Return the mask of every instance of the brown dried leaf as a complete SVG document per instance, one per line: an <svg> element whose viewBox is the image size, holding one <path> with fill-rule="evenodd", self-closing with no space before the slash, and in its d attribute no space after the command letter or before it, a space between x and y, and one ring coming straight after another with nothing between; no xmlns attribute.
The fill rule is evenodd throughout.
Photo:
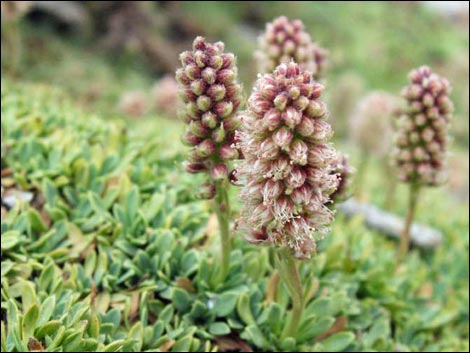
<svg viewBox="0 0 470 353"><path fill-rule="evenodd" d="M194 293L196 292L196 290L191 281L186 277L178 277L176 280L176 282L177 286L189 292Z"/></svg>
<svg viewBox="0 0 470 353"><path fill-rule="evenodd" d="M15 181L14 178L6 177L2 177L1 180L1 185L6 188L9 188L14 186L15 185Z"/></svg>
<svg viewBox="0 0 470 353"><path fill-rule="evenodd" d="M432 297L433 291L433 287L431 283L429 282L425 282L421 287L419 290L418 294L419 296L427 299L431 299Z"/></svg>
<svg viewBox="0 0 470 353"><path fill-rule="evenodd" d="M12 169L8 167L7 167L1 170L1 176L2 178L5 177L12 175L13 173Z"/></svg>
<svg viewBox="0 0 470 353"><path fill-rule="evenodd" d="M137 317L139 309L140 296L139 292L133 292L131 296L130 305L129 318L130 322L133 322L136 317Z"/></svg>
<svg viewBox="0 0 470 353"><path fill-rule="evenodd" d="M253 349L244 341L237 335L229 335L225 336L215 337L215 342L218 347L218 351L223 352L253 352Z"/></svg>
<svg viewBox="0 0 470 353"><path fill-rule="evenodd" d="M32 352L44 351L44 347L42 345L40 341L33 337L30 337L28 341L28 349L31 353Z"/></svg>
<svg viewBox="0 0 470 353"><path fill-rule="evenodd" d="M345 330L345 329L347 325L347 317L345 316L339 316L341 317L337 317L335 322L334 323L328 330L321 334L317 337L317 341L320 341L327 338L332 335Z"/></svg>
<svg viewBox="0 0 470 353"><path fill-rule="evenodd" d="M1 207L1 218L2 220L6 218L8 214L8 212L6 208L2 206Z"/></svg>
<svg viewBox="0 0 470 353"><path fill-rule="evenodd" d="M159 347L160 352L168 352L171 347L177 342L174 340L170 340L166 342Z"/></svg>

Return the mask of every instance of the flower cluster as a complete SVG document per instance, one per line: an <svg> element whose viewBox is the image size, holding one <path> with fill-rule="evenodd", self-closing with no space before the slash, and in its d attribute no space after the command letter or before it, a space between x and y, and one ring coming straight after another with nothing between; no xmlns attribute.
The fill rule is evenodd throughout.
<svg viewBox="0 0 470 353"><path fill-rule="evenodd" d="M385 92L376 91L368 94L360 100L350 119L350 126L351 136L354 142L364 154L371 154L380 157L386 156L389 152L390 145L392 140L392 124L393 118L398 108L397 99L392 95Z"/></svg>
<svg viewBox="0 0 470 353"><path fill-rule="evenodd" d="M333 163L333 168L331 174L337 174L339 178L338 179L338 185L335 192L330 195L331 200L335 203L343 201L347 199L350 195L350 187L352 174L355 172L355 169L349 164L347 156L343 154L338 152L336 160Z"/></svg>
<svg viewBox="0 0 470 353"><path fill-rule="evenodd" d="M450 85L448 81L434 73L426 65L412 71L409 76L411 83L403 90L402 94L407 101L407 109L398 119L398 130L396 138L396 148L394 152L394 159L396 163L400 179L403 181L431 186L438 185L445 181L444 165L448 133L449 121L453 111L453 105L448 96L450 92Z"/></svg>
<svg viewBox="0 0 470 353"><path fill-rule="evenodd" d="M259 71L265 73L271 73L280 63L289 63L292 59L299 64L302 70L306 70L312 73L315 79L321 78L327 66L327 51L321 48L316 44L312 42L310 35L304 31L304 26L301 20L288 21L290 20L284 16L276 18L273 22L267 24L265 32L259 38L259 43L260 49L255 54L258 64Z"/></svg>
<svg viewBox="0 0 470 353"><path fill-rule="evenodd" d="M271 243L277 246L290 249L296 258L308 258L315 249L315 242L313 232L325 232L333 219L333 212L326 206L330 200L330 195L337 189L338 177L332 170L332 164L336 157L336 151L328 142L332 135L332 130L327 120L328 112L325 104L319 100L323 86L315 81L309 71L302 71L297 63L291 62L277 67L273 73L260 76L248 101L248 110L242 114L242 128L239 134L240 146L245 158L238 169L240 181L243 185L241 196L245 206L239 226L245 231L247 240L254 243Z"/></svg>
<svg viewBox="0 0 470 353"><path fill-rule="evenodd" d="M34 4L34 1L1 1L1 11L2 19L5 19L7 21L14 21L19 19L30 11Z"/></svg>
<svg viewBox="0 0 470 353"><path fill-rule="evenodd" d="M178 84L172 76L167 75L155 83L152 89L152 93L154 104L156 111L164 114L169 117L177 117L178 95Z"/></svg>
<svg viewBox="0 0 470 353"><path fill-rule="evenodd" d="M125 92L121 97L119 103L119 108L121 112L129 117L137 118L143 116L146 112L148 108L147 103L147 98L144 92L138 91L131 91L129 92Z"/></svg>
<svg viewBox="0 0 470 353"><path fill-rule="evenodd" d="M209 43L202 37L197 37L193 43L193 50L183 52L180 56L182 67L176 71L176 78L181 87L180 97L186 108L181 112L183 121L188 125L182 141L192 147L186 165L186 170L191 173L208 172L212 180L202 186L200 197L210 199L215 195L214 181L227 179L230 175L227 163L239 157L239 153L235 146L235 132L240 120L236 113L242 101L241 87L237 82L237 71L234 54L224 52L224 45L221 41L214 44Z"/></svg>

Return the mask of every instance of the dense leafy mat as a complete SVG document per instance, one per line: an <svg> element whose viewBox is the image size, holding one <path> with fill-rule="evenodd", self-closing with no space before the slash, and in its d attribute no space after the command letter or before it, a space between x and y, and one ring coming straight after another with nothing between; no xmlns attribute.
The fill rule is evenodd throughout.
<svg viewBox="0 0 470 353"><path fill-rule="evenodd" d="M468 351L468 288L468 206L460 206L442 190L426 193L419 219L441 229L445 234L444 244L432 253L413 251L405 263L396 267L396 243L364 228L360 219L347 221L338 216L333 230L321 244L318 255L301 268L307 306L297 336L280 342L280 334L289 306L287 293L282 286L275 286L269 250L245 244L240 234L236 234L230 274L224 283L218 282L216 260L217 239L209 205L193 198L195 179L182 172L179 144L175 138L180 126L162 120L146 121L132 126L82 113L59 92L44 86L16 85L2 81L1 103L2 123L2 184L5 194L25 189L35 196L30 203L17 196L15 207L2 211L1 264L2 351L25 351L35 349L54 351L211 351L215 350L386 351ZM374 202L380 203L381 173L375 168L369 177ZM398 210L403 211L405 198L399 195Z"/></svg>

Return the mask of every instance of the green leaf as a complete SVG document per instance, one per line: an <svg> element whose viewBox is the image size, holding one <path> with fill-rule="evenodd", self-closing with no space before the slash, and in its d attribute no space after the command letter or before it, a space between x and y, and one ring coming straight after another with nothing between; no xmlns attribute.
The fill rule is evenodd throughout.
<svg viewBox="0 0 470 353"><path fill-rule="evenodd" d="M248 340L252 342L258 347L262 349L267 349L271 346L270 345L268 341L264 336L260 329L256 326L254 325L250 325L245 328L245 329L241 335L241 338Z"/></svg>
<svg viewBox="0 0 470 353"><path fill-rule="evenodd" d="M321 297L316 299L308 306L307 311L309 314L313 314L317 316L318 317L322 317L329 316L331 311L332 303L331 299L327 297Z"/></svg>
<svg viewBox="0 0 470 353"><path fill-rule="evenodd" d="M183 313L184 313L188 312L193 300L192 299L188 292L180 288L174 288L173 291L172 300L174 305L177 310Z"/></svg>
<svg viewBox="0 0 470 353"><path fill-rule="evenodd" d="M226 335L230 333L231 332L230 327L226 324L222 322L215 322L209 325L209 331L212 335L219 336Z"/></svg>
<svg viewBox="0 0 470 353"><path fill-rule="evenodd" d="M34 332L39 314L39 310L37 304L35 303L30 306L30 307L24 316L22 322L22 326L23 340L26 344L28 342L29 338L34 336Z"/></svg>
<svg viewBox="0 0 470 353"><path fill-rule="evenodd" d="M296 340L292 337L287 337L286 340L285 338L281 344L281 346L282 350L288 352L292 352L296 351Z"/></svg>
<svg viewBox="0 0 470 353"><path fill-rule="evenodd" d="M300 341L311 339L325 332L332 326L336 319L332 317L324 317L319 319L319 321L316 317L312 317L314 318L307 319L301 326L298 331L297 339Z"/></svg>
<svg viewBox="0 0 470 353"><path fill-rule="evenodd" d="M144 337L143 336L144 330L143 332L143 327L142 323L138 322L131 328L131 329L128 334L128 337L134 340L134 348L136 352L140 352L142 348L143 344Z"/></svg>
<svg viewBox="0 0 470 353"><path fill-rule="evenodd" d="M339 352L345 350L355 339L355 335L350 332L340 332L329 337L324 340L320 343L323 351L326 352Z"/></svg>
<svg viewBox="0 0 470 353"><path fill-rule="evenodd" d="M52 320L54 321L50 321L42 326L37 328L35 335L36 338L40 340L44 338L46 336L50 336L56 332L59 328L61 326L61 322L57 320Z"/></svg>
<svg viewBox="0 0 470 353"><path fill-rule="evenodd" d="M88 320L89 321L88 328L88 333L92 338L96 338L96 340L99 336L100 331L100 324L99 319L97 314L92 311L91 313L90 311L90 316Z"/></svg>
<svg viewBox="0 0 470 353"><path fill-rule="evenodd" d="M159 320L167 324L169 324L173 317L174 313L174 309L172 305L167 305L160 313L158 317Z"/></svg>
<svg viewBox="0 0 470 353"><path fill-rule="evenodd" d="M97 349L99 344L97 340L93 338L83 338L85 339L80 339L76 344L72 346L68 346L66 350L64 351L73 352L95 352Z"/></svg>
<svg viewBox="0 0 470 353"><path fill-rule="evenodd" d="M111 343L104 347L103 352L116 352L120 350L126 342L126 340L122 339L121 339L111 342Z"/></svg>
<svg viewBox="0 0 470 353"><path fill-rule="evenodd" d="M245 292L240 295L237 302L237 312L239 316L245 324L250 325L255 325L255 320L252 314L250 306L250 300L249 293Z"/></svg>
<svg viewBox="0 0 470 353"><path fill-rule="evenodd" d="M172 346L171 351L174 352L189 352L190 350L192 338L191 336L187 336L177 340L175 344Z"/></svg>
<svg viewBox="0 0 470 353"><path fill-rule="evenodd" d="M216 302L213 309L217 316L219 317L223 317L227 316L234 310L236 306L239 293L235 292L225 292L216 299Z"/></svg>
<svg viewBox="0 0 470 353"><path fill-rule="evenodd" d="M47 230L47 227L42 218L42 217L36 209L32 208L31 207L28 211L28 217L32 229L38 232L43 232Z"/></svg>
<svg viewBox="0 0 470 353"><path fill-rule="evenodd" d="M19 243L20 237L20 232L15 230L11 230L5 232L1 234L1 249L2 251L7 250L9 250L13 248Z"/></svg>
<svg viewBox="0 0 470 353"><path fill-rule="evenodd" d="M120 324L121 318L120 310L116 308L112 309L103 317L102 323L112 323L115 330L116 329L118 328Z"/></svg>
<svg viewBox="0 0 470 353"><path fill-rule="evenodd" d="M30 281L26 281L22 280L22 281L17 283L18 286L21 292L23 313L26 313L31 306L32 305L36 303L37 305L37 300L36 293L34 285Z"/></svg>
<svg viewBox="0 0 470 353"><path fill-rule="evenodd" d="M1 352L7 352L7 337L6 332L5 325L2 319L1 324Z"/></svg>
<svg viewBox="0 0 470 353"><path fill-rule="evenodd" d="M38 319L37 324L38 327L43 325L48 322L48 321L51 317L56 304L55 299L55 295L53 295L49 297L40 305L39 311L39 315Z"/></svg>

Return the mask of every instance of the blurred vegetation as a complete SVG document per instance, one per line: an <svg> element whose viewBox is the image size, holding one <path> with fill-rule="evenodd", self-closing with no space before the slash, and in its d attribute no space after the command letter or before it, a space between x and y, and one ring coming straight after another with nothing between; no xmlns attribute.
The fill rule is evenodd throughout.
<svg viewBox="0 0 470 353"><path fill-rule="evenodd" d="M13 22L2 21L1 164L2 171L1 308L2 351L53 350L60 351L229 351L295 351L468 351L469 328L468 127L468 24L458 26L416 2L331 3L327 2L152 2L106 2L69 2L77 5L72 21L35 4L25 16ZM177 53L190 45L194 35L203 34L213 41L225 40L227 49L236 53L247 95L256 76L252 55L265 22L281 14L302 19L315 41L330 51L331 66L326 80L327 94L339 133L336 137L340 150L350 153L352 165L357 165L361 155L348 139L348 120L357 100L375 88L398 95L411 68L427 63L452 81L456 108L450 182L446 187L426 190L416 220L443 231L444 243L433 251L414 249L403 264L396 267L396 243L366 228L360 219L345 220L339 215L330 234L319 245L318 256L302 265L302 281L309 285L304 318L295 339L282 342L278 339L288 305L288 293L282 285L275 293L277 303L273 302L270 281L273 271L266 250L250 246L237 233L229 278L222 286L214 281L217 235L208 205L194 198L195 176L185 174L181 165L185 149L178 141L183 128L175 119L164 119L149 108L142 118L127 117L118 106L124 93L144 91L151 106L151 87L157 79L178 65ZM367 201L384 207L384 181L391 179L381 160L372 158L363 183ZM403 216L406 208L405 186L398 185L393 210ZM241 207L234 188L230 193L236 214ZM21 46L21 56L11 55L11 41Z"/></svg>
<svg viewBox="0 0 470 353"><path fill-rule="evenodd" d="M256 76L253 54L257 44L257 37L264 29L265 23L280 15L301 19L314 40L329 51L330 68L327 77L327 92L332 102L338 101L335 86L341 87L338 94L344 95L351 76L356 75L362 79L365 90L383 90L397 95L406 83L407 74L413 68L425 64L429 65L438 73L451 79L454 89L452 97L457 109L453 132L459 144L468 147L468 111L469 61L468 11L461 16L467 16L467 24L457 25L418 2L369 2L366 7L353 2L330 3L326 2L271 2L267 5L260 2L138 2L88 2L82 5L85 19L68 23L61 17L53 16L42 8L33 8L20 25L22 30L24 53L18 75L29 80L50 82L61 85L83 103L96 103L109 112L116 106L118 98L126 91L150 89L151 83L167 72L172 74L179 63L177 54L189 47L195 35L205 35L212 41L223 40L228 50L234 52L238 57L240 75L248 93ZM351 110L334 108L336 125L345 125ZM357 90L357 80L351 79L351 91ZM339 128L339 138L345 137L343 129ZM2 60L2 68L9 62Z"/></svg>

